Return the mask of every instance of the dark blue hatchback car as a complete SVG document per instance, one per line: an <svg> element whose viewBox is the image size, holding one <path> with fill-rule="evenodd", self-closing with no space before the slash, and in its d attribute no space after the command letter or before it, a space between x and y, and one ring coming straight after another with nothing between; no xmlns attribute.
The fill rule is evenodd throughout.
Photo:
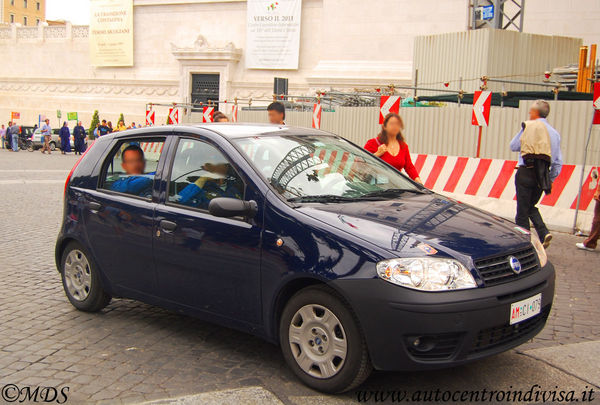
<svg viewBox="0 0 600 405"><path fill-rule="evenodd" d="M210 124L137 129L100 137L74 167L65 185L64 218L56 246L56 261L68 300L82 311L100 311L114 297L128 297L253 333L280 345L285 359L297 376L309 386L325 392L344 392L362 383L372 370L413 370L453 366L505 351L530 339L543 328L553 303L555 273L538 238L515 224L423 188L365 150L340 137L322 131L281 126L240 124Z"/></svg>

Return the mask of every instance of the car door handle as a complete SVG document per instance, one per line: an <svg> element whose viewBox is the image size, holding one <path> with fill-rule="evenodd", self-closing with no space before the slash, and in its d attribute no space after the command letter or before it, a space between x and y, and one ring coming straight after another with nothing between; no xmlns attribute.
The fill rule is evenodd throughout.
<svg viewBox="0 0 600 405"><path fill-rule="evenodd" d="M161 220L159 223L160 228L165 232L172 232L176 229L177 225L176 223L169 221L165 220Z"/></svg>
<svg viewBox="0 0 600 405"><path fill-rule="evenodd" d="M102 209L102 205L101 204L97 202L92 201L87 203L88 208L93 211L99 211Z"/></svg>

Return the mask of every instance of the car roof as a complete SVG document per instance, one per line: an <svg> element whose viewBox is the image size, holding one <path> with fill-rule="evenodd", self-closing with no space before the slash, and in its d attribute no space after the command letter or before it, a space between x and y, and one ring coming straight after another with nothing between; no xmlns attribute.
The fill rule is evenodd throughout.
<svg viewBox="0 0 600 405"><path fill-rule="evenodd" d="M276 135L280 136L291 135L295 136L304 135L333 135L330 133L315 129L283 125L252 123L191 123L189 124L183 124L163 126L156 126L130 129L120 132L115 132L102 136L102 138L114 136L125 136L149 134L160 132L164 135L164 130L169 129L175 132L179 129L188 132L196 132L197 129L202 129L210 131L229 139L271 135Z"/></svg>

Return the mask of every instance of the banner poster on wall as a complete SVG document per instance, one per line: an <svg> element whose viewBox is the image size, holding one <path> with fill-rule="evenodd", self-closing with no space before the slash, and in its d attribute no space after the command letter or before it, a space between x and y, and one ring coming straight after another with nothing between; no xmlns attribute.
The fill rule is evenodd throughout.
<svg viewBox="0 0 600 405"><path fill-rule="evenodd" d="M302 0L247 0L247 16L246 57L245 61L247 69L298 69Z"/></svg>
<svg viewBox="0 0 600 405"><path fill-rule="evenodd" d="M133 0L90 0L90 54L92 65L98 67L121 66L133 66Z"/></svg>

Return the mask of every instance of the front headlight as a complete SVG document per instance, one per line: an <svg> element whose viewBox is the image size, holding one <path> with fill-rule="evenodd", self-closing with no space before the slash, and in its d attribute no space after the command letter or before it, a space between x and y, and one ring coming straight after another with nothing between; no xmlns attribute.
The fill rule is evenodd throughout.
<svg viewBox="0 0 600 405"><path fill-rule="evenodd" d="M538 237L535 233L536 232L532 232L530 233L531 237L531 242L535 249L538 256L539 261L541 267L545 266L547 262L547 256L546 251Z"/></svg>
<svg viewBox="0 0 600 405"><path fill-rule="evenodd" d="M387 281L401 286L424 291L441 291L476 288L477 286L473 277L469 271L459 262L453 259L425 257L426 258L401 258L385 260L377 263L377 272L379 277Z"/></svg>

